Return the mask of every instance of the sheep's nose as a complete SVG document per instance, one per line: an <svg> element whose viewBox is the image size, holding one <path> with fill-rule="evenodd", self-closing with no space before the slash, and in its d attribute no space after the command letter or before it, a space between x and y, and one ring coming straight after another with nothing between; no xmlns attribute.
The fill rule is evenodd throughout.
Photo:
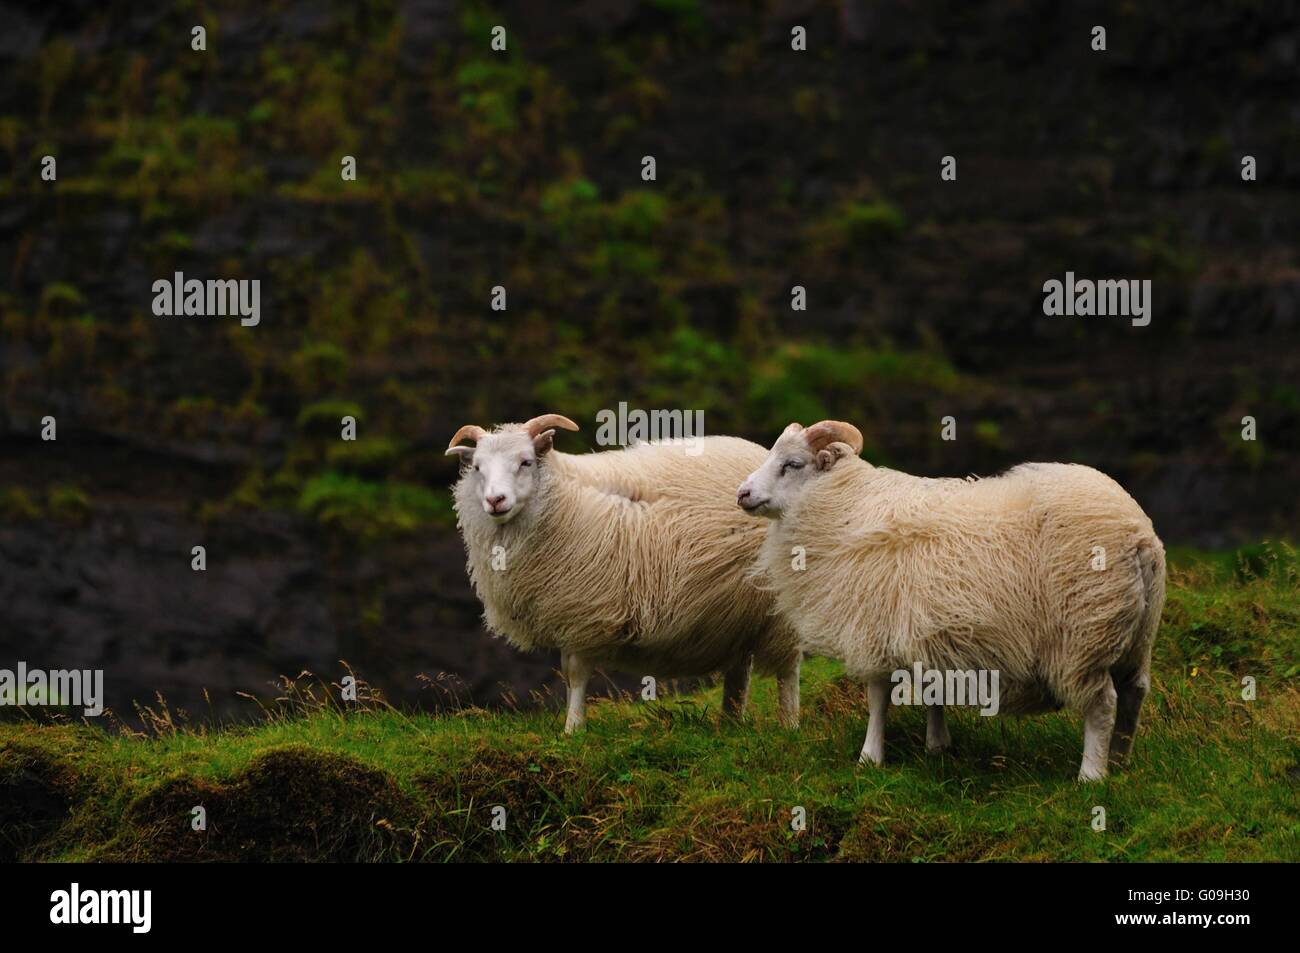
<svg viewBox="0 0 1300 953"><path fill-rule="evenodd" d="M742 506L744 506L746 500L750 497L751 493L749 488L743 486L738 490L737 497L737 503Z"/></svg>
<svg viewBox="0 0 1300 953"><path fill-rule="evenodd" d="M505 501L506 497L504 494L486 497L485 499L491 509L495 510L499 505Z"/></svg>

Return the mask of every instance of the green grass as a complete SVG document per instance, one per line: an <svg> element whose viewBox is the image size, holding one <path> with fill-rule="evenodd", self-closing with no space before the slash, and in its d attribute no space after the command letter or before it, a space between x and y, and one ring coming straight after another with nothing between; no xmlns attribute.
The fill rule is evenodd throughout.
<svg viewBox="0 0 1300 953"><path fill-rule="evenodd" d="M303 487L298 502L299 511L312 517L321 525L342 531L358 539L371 539L391 533L409 532L433 526L449 527L455 523L449 490L428 490L422 486L393 482L377 482L334 471L328 471L311 478ZM353 462L367 459L365 450L355 452ZM373 439L367 446L373 447Z"/></svg>
<svg viewBox="0 0 1300 953"><path fill-rule="evenodd" d="M114 734L82 725L0 725L0 859L500 860L1227 861L1300 860L1300 616L1295 579L1279 558L1264 575L1228 573L1193 554L1181 554L1176 565L1134 758L1126 770L1097 785L1076 784L1082 729L1072 714L986 719L971 710L952 711L954 750L942 756L925 755L923 712L913 708L891 710L885 768L855 765L866 722L864 693L827 660L809 660L803 676L803 726L795 732L778 726L772 680L756 679L748 723L720 722L718 688L655 702L594 701L586 733L566 738L554 710L506 712L469 709L441 716L399 712L372 698L345 710L326 687L291 683L254 726L179 727L165 710L153 711L148 732ZM197 804L207 809L208 831L191 831L189 811ZM1248 674L1258 681L1258 699L1241 699L1241 681ZM806 811L808 829L795 833L790 824L796 806ZM505 831L490 829L495 806L505 807ZM1097 806L1106 809L1106 830L1091 827Z"/></svg>

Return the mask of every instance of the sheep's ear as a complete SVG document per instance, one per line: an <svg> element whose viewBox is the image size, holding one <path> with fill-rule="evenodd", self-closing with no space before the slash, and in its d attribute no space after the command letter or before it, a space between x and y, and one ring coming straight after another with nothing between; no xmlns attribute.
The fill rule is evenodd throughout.
<svg viewBox="0 0 1300 953"><path fill-rule="evenodd" d="M819 471L826 471L832 468L838 460L844 457L854 455L851 445L841 442L833 442L816 454L816 466Z"/></svg>
<svg viewBox="0 0 1300 953"><path fill-rule="evenodd" d="M538 434L533 440L533 444L535 452L539 457L547 453L552 449L555 429L549 429Z"/></svg>
<svg viewBox="0 0 1300 953"><path fill-rule="evenodd" d="M448 456L457 456L461 465L468 465L472 462L475 451L475 447L459 445L448 448L444 454Z"/></svg>

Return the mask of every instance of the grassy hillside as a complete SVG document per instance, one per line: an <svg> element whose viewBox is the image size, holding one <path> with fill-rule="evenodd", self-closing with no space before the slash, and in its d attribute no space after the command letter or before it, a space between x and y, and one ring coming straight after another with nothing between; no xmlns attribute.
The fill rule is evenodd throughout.
<svg viewBox="0 0 1300 953"><path fill-rule="evenodd" d="M1075 784L1082 730L1073 715L985 719L968 709L952 713L953 752L927 757L921 709L893 709L885 770L855 766L867 715L863 690L842 678L837 664L813 659L804 669L804 725L795 733L777 725L772 682L757 682L749 725L719 724L717 688L654 703L629 700L594 704L585 736L564 737L555 713L466 711L446 716L409 715L372 700L343 711L322 689L288 684L284 700L256 727L183 729L159 712L148 735L114 735L82 725L0 725L0 859L59 860L965 860L1300 860L1300 612L1294 551L1264 547L1230 563L1185 558L1173 577L1143 725L1130 769L1097 786ZM191 831L189 811L198 804L207 810L207 832ZM1241 680L1257 679L1258 699L1242 701ZM492 808L505 807L505 831L491 830ZM790 829L795 807L806 809L807 830ZM1091 828L1096 805L1106 809L1106 831Z"/></svg>

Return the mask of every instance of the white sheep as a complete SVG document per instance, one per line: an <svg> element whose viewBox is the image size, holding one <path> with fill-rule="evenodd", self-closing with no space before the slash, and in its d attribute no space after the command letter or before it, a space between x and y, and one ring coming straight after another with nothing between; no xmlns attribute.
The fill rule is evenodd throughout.
<svg viewBox="0 0 1300 953"><path fill-rule="evenodd" d="M1078 465L1025 464L991 480L927 479L873 466L859 458L862 434L849 423L824 421L806 429L792 423L776 441L768 458L738 488L738 504L748 512L773 518L756 569L775 594L778 612L797 628L803 649L843 660L850 676L867 682L870 715L861 761L882 764L891 674L916 666L944 672L998 672L1001 710L1026 713L1068 706L1083 713L1085 728L1081 780L1099 779L1126 759L1149 682L1150 655L1165 596L1165 553L1148 517L1116 482L1094 469ZM941 707L928 711L927 746L938 749L949 741ZM791 560L793 548L803 547L802 568Z"/></svg>
<svg viewBox="0 0 1300 953"><path fill-rule="evenodd" d="M446 452L460 456L463 471L454 491L458 524L467 550L469 576L483 605L486 625L521 650L558 649L568 691L566 733L584 725L587 682L597 666L664 678L724 672L724 712L739 717L746 704L751 668L777 675L781 721L797 725L800 654L792 630L772 614L770 596L756 588L748 575L766 532L731 504L734 486L766 456L762 447L736 438L710 437L642 444L623 450L577 455L552 450L554 428L579 429L565 417L549 413L520 425L503 425L490 432L472 424L459 429ZM474 447L459 445L465 437L477 441Z"/></svg>

